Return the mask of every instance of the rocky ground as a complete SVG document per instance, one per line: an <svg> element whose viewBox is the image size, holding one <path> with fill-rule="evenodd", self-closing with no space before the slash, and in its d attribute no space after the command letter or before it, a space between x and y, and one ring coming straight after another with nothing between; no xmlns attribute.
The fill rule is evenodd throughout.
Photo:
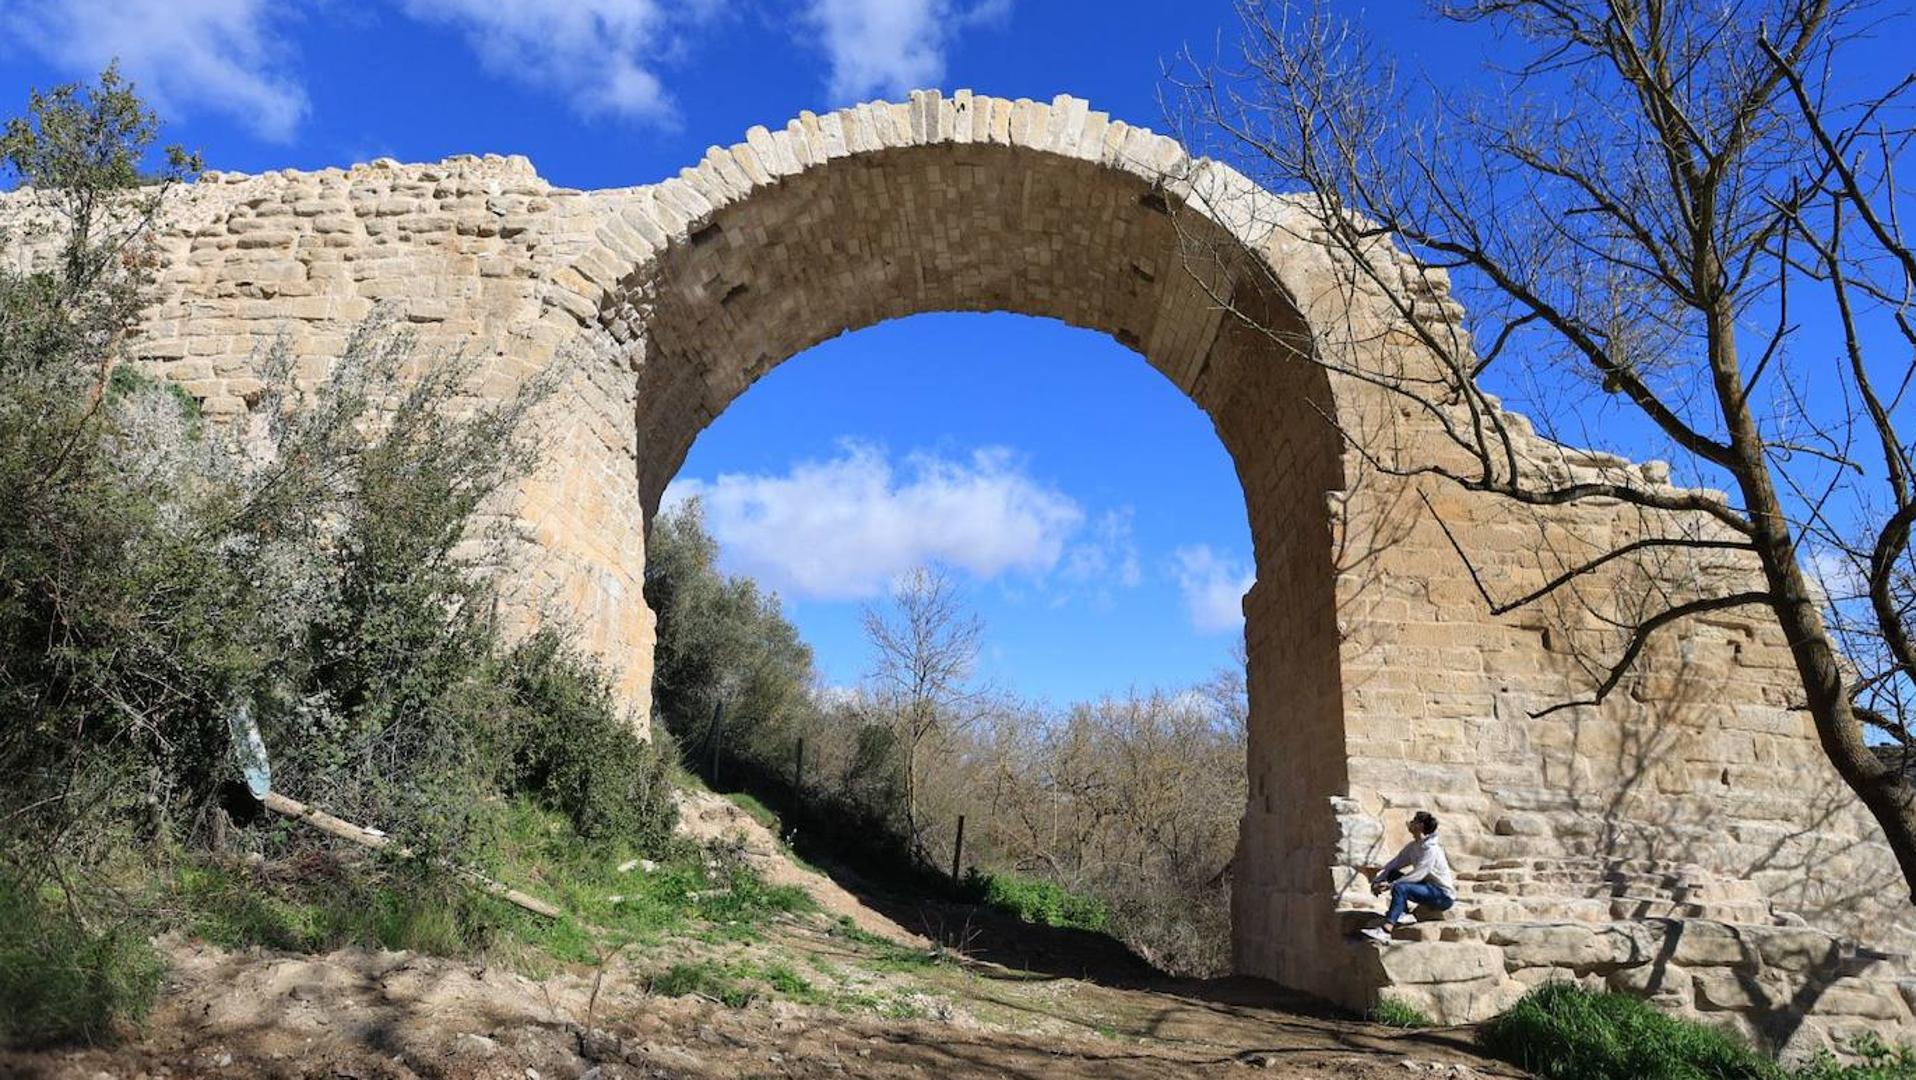
<svg viewBox="0 0 1916 1080"><path fill-rule="evenodd" d="M163 942L173 961L168 991L145 1027L111 1046L0 1056L0 1075L66 1080L107 1077L466 1078L585 1078L908 1076L1121 1077L1222 1075L1262 1069L1281 1076L1375 1078L1517 1076L1515 1071L1475 1055L1465 1029L1407 1032L1339 1018L1252 980L1181 981L1158 978L1101 939L1000 927L956 907L874 910L814 872L783 859L763 828L697 795L684 816L695 833L741 835L767 875L815 890L825 912L782 918L747 935L696 932L628 948L602 965L529 973L526 965L355 950L312 956L265 952L227 953L184 939ZM713 973L697 987L661 985L672 968ZM915 922L929 934L907 933L900 922ZM931 943L940 936L963 951Z"/></svg>

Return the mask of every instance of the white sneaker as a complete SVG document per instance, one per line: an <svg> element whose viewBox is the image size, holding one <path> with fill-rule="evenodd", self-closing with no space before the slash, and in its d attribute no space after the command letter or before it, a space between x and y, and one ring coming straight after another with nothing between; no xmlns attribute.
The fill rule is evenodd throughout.
<svg viewBox="0 0 1916 1080"><path fill-rule="evenodd" d="M1369 927L1360 931L1360 935L1378 944L1389 944L1392 940L1390 932L1382 927Z"/></svg>
<svg viewBox="0 0 1916 1080"><path fill-rule="evenodd" d="M1415 924L1417 920L1415 916L1407 912L1399 918L1397 925L1406 926Z"/></svg>

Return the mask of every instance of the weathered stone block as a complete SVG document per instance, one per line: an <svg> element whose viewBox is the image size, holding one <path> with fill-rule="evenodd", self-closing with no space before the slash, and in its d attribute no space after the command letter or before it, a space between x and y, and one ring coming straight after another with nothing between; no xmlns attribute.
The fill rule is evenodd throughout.
<svg viewBox="0 0 1916 1080"><path fill-rule="evenodd" d="M1676 923L1677 940L1672 959L1684 967L1733 966L1752 969L1760 965L1760 959L1740 927L1698 920Z"/></svg>
<svg viewBox="0 0 1916 1080"><path fill-rule="evenodd" d="M1388 984L1418 983L1501 982L1504 972L1503 952L1494 946L1476 943L1409 941L1373 950Z"/></svg>

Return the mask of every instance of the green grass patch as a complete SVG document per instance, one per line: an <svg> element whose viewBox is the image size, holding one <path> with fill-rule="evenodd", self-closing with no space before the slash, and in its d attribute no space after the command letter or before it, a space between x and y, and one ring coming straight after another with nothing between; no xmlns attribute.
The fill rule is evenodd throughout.
<svg viewBox="0 0 1916 1080"><path fill-rule="evenodd" d="M1571 983L1548 983L1529 993L1508 1011L1479 1027L1478 1039L1487 1052L1551 1080L1916 1080L1916 1048L1889 1045L1874 1035L1863 1035L1848 1046L1851 1061L1841 1062L1826 1049L1795 1069L1781 1066L1733 1035L1663 1014L1642 999L1581 989Z"/></svg>
<svg viewBox="0 0 1916 1080"><path fill-rule="evenodd" d="M891 1020L914 1020L927 1018L930 1014L920 1001L914 998L900 995L882 999L874 1009L878 1016Z"/></svg>
<svg viewBox="0 0 1916 1080"><path fill-rule="evenodd" d="M477 867L490 876L558 906L566 915L554 921L521 910L445 872L426 873L416 866L298 846L255 867L182 858L163 903L190 933L225 948L262 947L317 953L352 944L452 956L494 952L538 975L552 962L593 965L611 950L681 932L718 941L752 940L763 923L780 914L813 910L813 901L802 889L768 885L739 860L682 842L642 852L628 843L583 840L564 814L521 799L500 807L478 849L486 854ZM643 855L652 858L655 870L618 870Z"/></svg>
<svg viewBox="0 0 1916 1080"><path fill-rule="evenodd" d="M609 936L604 945L658 941L666 932L693 931L697 923L712 924L707 936L715 940L748 940L756 935L755 928L779 914L810 911L816 904L801 888L768 885L738 859L721 854L709 855L694 845L677 841L663 852L643 853L621 843L583 844L557 815L522 801L511 805L503 816L493 872L500 879L553 902L567 912L573 927L548 925L528 928L531 943L556 947L555 954L570 960L568 941L579 924L602 928ZM656 860L655 870L620 871L618 867L636 861L644 853Z"/></svg>
<svg viewBox="0 0 1916 1080"><path fill-rule="evenodd" d="M1434 1026L1434 1021L1415 1006L1396 998L1384 996L1368 1011L1367 1018L1373 1022L1392 1027L1408 1029L1422 1028Z"/></svg>
<svg viewBox="0 0 1916 1080"><path fill-rule="evenodd" d="M708 959L676 964L651 976L648 982L648 991L665 996L702 995L738 1009L762 998L779 997L807 1004L830 1004L834 998L819 989L784 962L773 962L761 966L742 960L729 962Z"/></svg>
<svg viewBox="0 0 1916 1080"><path fill-rule="evenodd" d="M742 979L737 968L714 961L707 960L674 965L649 979L648 989L650 993L674 997L697 994L717 1000L733 1008L744 1007L757 995Z"/></svg>
<svg viewBox="0 0 1916 1080"><path fill-rule="evenodd" d="M1109 910L1103 902L1095 898L1073 892L1053 882L1007 874L980 874L984 902L1014 914L1026 922L1056 927L1106 933L1110 922Z"/></svg>
<svg viewBox="0 0 1916 1080"><path fill-rule="evenodd" d="M948 957L942 950L918 948L903 945L859 928L849 916L840 916L830 932L833 937L861 946L869 956L868 966L877 971L897 973L929 970L947 961Z"/></svg>
<svg viewBox="0 0 1916 1080"><path fill-rule="evenodd" d="M34 894L0 878L0 1046L32 1047L75 1042L96 1042L108 1036L117 1021L136 1021L145 1015L160 992L164 963L138 924L121 923L87 927L51 897Z"/></svg>
<svg viewBox="0 0 1916 1080"><path fill-rule="evenodd" d="M1767 1080L1783 1075L1777 1066L1741 1040L1694 1022L1667 1016L1639 998L1616 994L1588 991L1568 983L1545 983L1479 1029L1478 1039L1487 1052L1551 1080Z"/></svg>
<svg viewBox="0 0 1916 1080"><path fill-rule="evenodd" d="M826 998L810 982L783 962L773 962L762 967L761 975L775 992L793 1000L810 1003L822 1001Z"/></svg>
<svg viewBox="0 0 1916 1080"><path fill-rule="evenodd" d="M197 937L226 948L262 947L312 953L353 945L452 956L483 950L516 920L504 905L443 875L423 876L371 863L345 863L310 854L303 858L251 868L194 860L182 862L174 873L172 901L181 909L185 927Z"/></svg>
<svg viewBox="0 0 1916 1080"><path fill-rule="evenodd" d="M744 812L755 821L769 830L776 836L782 835L782 828L778 816L753 795L745 792L732 792L723 796Z"/></svg>

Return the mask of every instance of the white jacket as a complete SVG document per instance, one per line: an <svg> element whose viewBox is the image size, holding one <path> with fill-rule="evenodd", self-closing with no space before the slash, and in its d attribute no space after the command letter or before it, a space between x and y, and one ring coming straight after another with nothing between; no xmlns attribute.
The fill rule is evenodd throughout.
<svg viewBox="0 0 1916 1080"><path fill-rule="evenodd" d="M1422 881L1435 885L1454 897L1456 893L1455 878L1446 856L1436 836L1432 834L1413 840L1405 845L1398 854L1381 868L1379 880L1388 878L1392 871L1402 868L1405 872L1396 880L1408 882Z"/></svg>

